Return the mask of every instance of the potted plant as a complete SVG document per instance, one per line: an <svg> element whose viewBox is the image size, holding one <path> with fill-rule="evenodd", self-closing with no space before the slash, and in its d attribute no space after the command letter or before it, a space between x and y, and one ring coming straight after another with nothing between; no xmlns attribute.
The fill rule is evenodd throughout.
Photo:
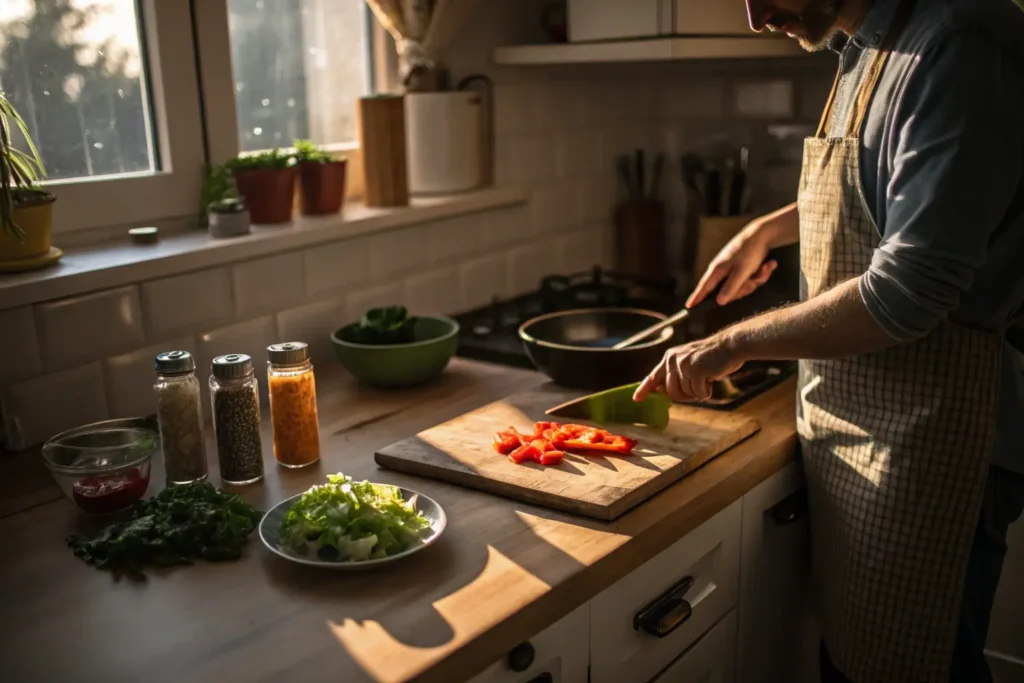
<svg viewBox="0 0 1024 683"><path fill-rule="evenodd" d="M296 151L295 158L298 168L301 197L301 208L303 215L311 216L337 213L341 210L345 192L346 158L336 159L319 148L309 140L296 140L294 144Z"/></svg>
<svg viewBox="0 0 1024 683"><path fill-rule="evenodd" d="M57 198L34 184L45 175L40 157L23 120L4 94L0 91L0 263L10 266L20 260L36 259L48 255L51 250L52 224L52 207ZM14 147L13 134L15 125L25 139L28 153Z"/></svg>
<svg viewBox="0 0 1024 683"><path fill-rule="evenodd" d="M276 224L290 222L292 218L296 170L292 158L276 148L267 152L237 157L227 162L226 166L231 173L238 190L249 208L252 224Z"/></svg>

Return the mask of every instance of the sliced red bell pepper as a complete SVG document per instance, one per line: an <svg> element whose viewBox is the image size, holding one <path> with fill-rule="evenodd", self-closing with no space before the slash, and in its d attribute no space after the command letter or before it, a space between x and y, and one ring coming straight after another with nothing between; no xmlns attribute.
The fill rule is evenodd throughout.
<svg viewBox="0 0 1024 683"><path fill-rule="evenodd" d="M531 461L538 462L543 454L533 444L528 443L522 445L511 452L508 456L513 463L520 464Z"/></svg>
<svg viewBox="0 0 1024 683"><path fill-rule="evenodd" d="M496 451L504 455L507 455L517 448L522 445L523 441L518 433L514 428L510 427L509 429L498 432L494 435L494 439L493 444Z"/></svg>
<svg viewBox="0 0 1024 683"><path fill-rule="evenodd" d="M606 442L597 443L588 441L570 440L564 442L563 447L567 450L595 451L613 453L627 455L631 454L636 444L634 440L623 437L619 437Z"/></svg>
<svg viewBox="0 0 1024 683"><path fill-rule="evenodd" d="M540 464L546 466L554 466L560 463L564 457L564 452L557 450L549 450L541 455Z"/></svg>

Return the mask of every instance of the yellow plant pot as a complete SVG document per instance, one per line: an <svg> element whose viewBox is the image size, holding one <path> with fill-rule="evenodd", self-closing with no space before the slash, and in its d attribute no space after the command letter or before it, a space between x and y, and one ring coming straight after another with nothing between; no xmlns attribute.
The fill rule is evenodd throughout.
<svg viewBox="0 0 1024 683"><path fill-rule="evenodd" d="M52 195L47 195L31 202L18 205L13 211L13 220L25 233L22 241L10 230L0 231L0 263L43 256L49 253L51 248L53 204L56 198Z"/></svg>

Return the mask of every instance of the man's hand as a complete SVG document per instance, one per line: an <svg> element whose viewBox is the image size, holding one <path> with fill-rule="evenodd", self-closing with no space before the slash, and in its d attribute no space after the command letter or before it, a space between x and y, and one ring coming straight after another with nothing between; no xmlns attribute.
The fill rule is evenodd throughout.
<svg viewBox="0 0 1024 683"><path fill-rule="evenodd" d="M673 400L679 402L703 401L711 397L710 383L723 378L738 370L743 364L730 347L727 337L719 334L708 338L669 349L659 364L645 379L634 394L634 401L641 401L653 391L661 389Z"/></svg>

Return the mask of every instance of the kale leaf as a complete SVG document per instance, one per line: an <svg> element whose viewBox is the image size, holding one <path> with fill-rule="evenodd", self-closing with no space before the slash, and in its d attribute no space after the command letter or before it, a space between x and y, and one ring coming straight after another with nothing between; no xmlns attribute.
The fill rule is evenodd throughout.
<svg viewBox="0 0 1024 683"><path fill-rule="evenodd" d="M416 318L408 315L407 309L403 306L389 306L391 307L375 308L366 312L358 324L347 328L347 340L356 343L375 345L402 344L415 342L415 330Z"/></svg>
<svg viewBox="0 0 1024 683"><path fill-rule="evenodd" d="M73 535L66 540L74 555L99 568L110 571L118 578L125 576L137 580L144 580L143 568L147 565L163 567L192 563L197 559L216 561L237 559L248 536L257 526L263 514L235 495L217 491L209 482L197 482L168 488L148 500L139 501L133 508L127 520L113 523L91 538L81 535Z"/></svg>

